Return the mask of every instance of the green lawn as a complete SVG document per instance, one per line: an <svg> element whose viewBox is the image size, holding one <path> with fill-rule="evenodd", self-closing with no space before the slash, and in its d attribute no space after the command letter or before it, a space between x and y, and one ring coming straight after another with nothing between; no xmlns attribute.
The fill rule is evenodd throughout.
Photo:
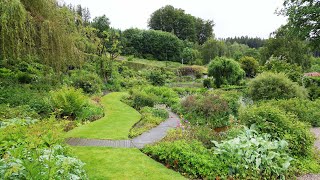
<svg viewBox="0 0 320 180"><path fill-rule="evenodd" d="M186 179L178 173L174 171L167 168L161 164L155 161L141 152L137 149L114 148L98 147L72 147L74 154L79 158L86 163L85 168L90 179L98 180L115 179L126 179L130 180L137 179L141 180L145 179L160 180L160 179L167 180L173 180Z"/></svg>
<svg viewBox="0 0 320 180"><path fill-rule="evenodd" d="M128 134L133 125L140 120L141 116L136 110L120 101L121 97L127 93L114 92L102 97L101 102L105 109L105 117L93 122L76 128L70 131L66 134L66 138L67 137L89 138L94 139L128 139Z"/></svg>

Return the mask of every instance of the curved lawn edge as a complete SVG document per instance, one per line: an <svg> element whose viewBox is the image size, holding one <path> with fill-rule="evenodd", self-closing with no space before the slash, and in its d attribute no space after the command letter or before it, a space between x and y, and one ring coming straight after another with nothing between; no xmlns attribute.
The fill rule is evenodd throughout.
<svg viewBox="0 0 320 180"><path fill-rule="evenodd" d="M84 167L88 175L89 179L126 179L149 180L149 179L156 180L163 180L170 179L174 180L187 179L179 173L167 168L160 163L147 156L137 149L112 148L102 147L72 147L73 153L85 163L86 163Z"/></svg>
<svg viewBox="0 0 320 180"><path fill-rule="evenodd" d="M85 125L80 126L66 133L66 138L77 138L100 139L107 139L120 140L129 139L128 136L130 130L134 124L140 120L141 116L135 109L120 101L123 96L127 95L127 93L121 92L114 92L106 95L101 98L101 103L104 108L105 116L95 121Z"/></svg>

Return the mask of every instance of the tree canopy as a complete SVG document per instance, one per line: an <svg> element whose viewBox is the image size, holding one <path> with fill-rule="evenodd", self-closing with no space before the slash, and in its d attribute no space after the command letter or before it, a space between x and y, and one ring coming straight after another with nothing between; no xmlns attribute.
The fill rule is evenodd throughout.
<svg viewBox="0 0 320 180"><path fill-rule="evenodd" d="M285 0L283 4L283 9L278 13L283 15L288 16L288 24L286 25L290 31L291 34L294 34L304 40L309 40L312 44L315 49L320 48L320 1L316 0Z"/></svg>
<svg viewBox="0 0 320 180"><path fill-rule="evenodd" d="M149 20L148 25L151 29L164 31L173 33L179 38L183 40L188 40L192 42L196 42L202 44L208 39L213 36L213 29L214 23L210 20L204 20L200 18L197 18L189 14L186 14L184 10L175 8L171 4L154 11Z"/></svg>
<svg viewBox="0 0 320 180"><path fill-rule="evenodd" d="M20 59L30 55L38 57L42 63L50 66L57 70L62 69L69 65L77 65L82 59L81 54L75 44L75 40L74 37L78 34L76 27L74 15L68 8L58 6L55 0L50 0L44 1L40 0L12 0L8 1L0 1L0 52L2 61L1 64L13 64L18 63Z"/></svg>

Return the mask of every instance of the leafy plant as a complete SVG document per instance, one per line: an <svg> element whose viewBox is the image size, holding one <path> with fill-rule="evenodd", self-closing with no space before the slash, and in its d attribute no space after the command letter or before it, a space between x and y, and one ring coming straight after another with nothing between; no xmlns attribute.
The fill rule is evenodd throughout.
<svg viewBox="0 0 320 180"><path fill-rule="evenodd" d="M83 120L92 120L96 118L101 117L103 114L103 110L99 107L91 103L90 102L88 97L84 95L80 89L75 89L72 87L63 87L62 89L50 92L50 96L49 101L51 105L52 109L56 114L58 117L63 118L67 118Z"/></svg>
<svg viewBox="0 0 320 180"><path fill-rule="evenodd" d="M101 92L101 87L102 89L103 84L101 79L97 74L83 70L74 70L71 72L70 79L70 84L76 88L80 88L86 93L92 94Z"/></svg>
<svg viewBox="0 0 320 180"><path fill-rule="evenodd" d="M287 99L296 97L301 98L305 98L307 97L307 93L306 89L291 81L285 74L281 73L275 73L265 72L259 75L248 84L248 89L250 97L254 100L260 100L281 99Z"/></svg>
<svg viewBox="0 0 320 180"><path fill-rule="evenodd" d="M224 164L228 166L229 172L234 177L241 179L259 179L262 177L267 177L271 179L285 179L291 161L293 160L287 153L288 143L284 140L270 140L270 136L266 134L264 135L259 135L255 130L247 128L242 134L236 138L220 142L220 143L213 141L216 147L213 148L213 152Z"/></svg>
<svg viewBox="0 0 320 180"><path fill-rule="evenodd" d="M232 59L230 59L222 57L216 57L215 59L210 62L208 69L208 75L213 77L215 80L214 82L217 88L221 87L221 85L226 84L232 85L239 84L240 80L244 78L245 73L243 69L241 67L239 63Z"/></svg>
<svg viewBox="0 0 320 180"><path fill-rule="evenodd" d="M286 140L289 144L290 154L296 156L309 156L311 152L314 142L314 138L309 130L309 126L297 120L297 118L293 114L287 113L279 108L269 104L260 104L262 105L249 106L241 110L239 116L240 121L247 126L256 125L257 132L270 134L272 139L278 139L278 138Z"/></svg>
<svg viewBox="0 0 320 180"><path fill-rule="evenodd" d="M319 112L320 106L320 100L311 101L306 99L302 99L294 98L293 99L283 100L275 100L263 102L264 103L266 103L283 110L288 113L291 113L297 116L298 120L304 122L308 123L315 127L319 127L320 125L320 110Z"/></svg>

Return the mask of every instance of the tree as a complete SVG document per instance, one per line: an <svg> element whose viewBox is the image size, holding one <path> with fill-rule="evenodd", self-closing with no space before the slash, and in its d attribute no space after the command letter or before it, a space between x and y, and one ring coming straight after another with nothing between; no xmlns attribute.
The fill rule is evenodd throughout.
<svg viewBox="0 0 320 180"><path fill-rule="evenodd" d="M242 68L245 72L246 73L246 77L250 77L251 78L255 77L256 74L258 70L259 66L259 64L257 60L252 57L245 56L240 59L240 63Z"/></svg>
<svg viewBox="0 0 320 180"><path fill-rule="evenodd" d="M200 18L196 18L195 25L197 38L197 42L201 45L203 44L209 39L214 37L213 29L214 25L214 22L211 20L204 20Z"/></svg>
<svg viewBox="0 0 320 180"><path fill-rule="evenodd" d="M127 29L123 33L123 38L125 42L124 45L124 52L128 54L132 54L146 58L154 58L159 60L163 60L174 61L180 62L181 54L183 43L179 38L172 34L167 32L152 30Z"/></svg>
<svg viewBox="0 0 320 180"><path fill-rule="evenodd" d="M292 37L291 38L284 36L279 36L277 37L268 39L264 47L260 48L261 59L260 59L262 64L266 63L266 62L271 56L276 57L286 62L293 64L297 64L303 68L304 69L308 69L310 66L310 62L311 54L309 49L306 43Z"/></svg>
<svg viewBox="0 0 320 180"><path fill-rule="evenodd" d="M295 34L303 40L309 40L312 44L315 49L319 48L320 46L320 1L316 0L285 0L283 4L283 9L278 13L285 16L288 16L288 22L287 26L291 34Z"/></svg>
<svg viewBox="0 0 320 180"><path fill-rule="evenodd" d="M245 72L241 68L239 63L232 59L230 59L223 57L216 57L215 59L210 62L208 69L208 75L213 77L215 79L214 82L217 87L220 88L222 84L232 85L239 84L240 80L244 78Z"/></svg>
<svg viewBox="0 0 320 180"><path fill-rule="evenodd" d="M100 40L100 44L98 46L98 54L100 57L100 68L101 74L106 82L107 78L105 71L105 68L104 61L107 61L108 63L109 72L109 76L112 77L113 63L115 59L119 56L121 52L122 46L120 42L120 35L119 31L112 29L108 31L103 31L100 36L101 36Z"/></svg>
<svg viewBox="0 0 320 180"><path fill-rule="evenodd" d="M197 50L187 47L183 49L181 56L183 64L194 64L195 62L195 61L199 55L199 52Z"/></svg>
<svg viewBox="0 0 320 180"><path fill-rule="evenodd" d="M262 68L263 71L268 71L276 73L284 73L290 79L295 82L301 82L301 78L303 74L302 68L296 64L291 64L284 61L276 57L271 57L265 64Z"/></svg>
<svg viewBox="0 0 320 180"><path fill-rule="evenodd" d="M207 64L213 59L216 57L224 56L226 52L226 47L224 43L224 42L213 39L210 39L204 43L200 48L200 51L202 55L203 60L203 64Z"/></svg>
<svg viewBox="0 0 320 180"><path fill-rule="evenodd" d="M67 67L71 65L75 66L80 65L83 59L83 53L76 47L75 37L79 35L74 21L75 19L74 13L70 11L67 7L61 6L63 7L58 6L55 0L48 0L44 1L40 0L17 0L3 1L0 1L0 60L3 60L3 64L8 65L17 64L24 58L32 56L41 58L41 63L52 67L57 71L66 70Z"/></svg>
<svg viewBox="0 0 320 180"><path fill-rule="evenodd" d="M170 5L161 8L155 11L151 16L149 20L148 25L151 29L164 31L169 32L175 34L179 38L183 40L188 40L192 42L197 42L202 45L208 38L213 37L213 28L214 24L213 21L206 21L195 17L189 14L186 14L184 10L175 8Z"/></svg>
<svg viewBox="0 0 320 180"><path fill-rule="evenodd" d="M101 38L102 36L103 38L103 34L101 34L105 31L108 31L110 28L110 24L109 19L105 16L107 15L103 15L103 16L96 17L94 18L92 23L91 24L92 27L96 28L99 32L98 36Z"/></svg>

